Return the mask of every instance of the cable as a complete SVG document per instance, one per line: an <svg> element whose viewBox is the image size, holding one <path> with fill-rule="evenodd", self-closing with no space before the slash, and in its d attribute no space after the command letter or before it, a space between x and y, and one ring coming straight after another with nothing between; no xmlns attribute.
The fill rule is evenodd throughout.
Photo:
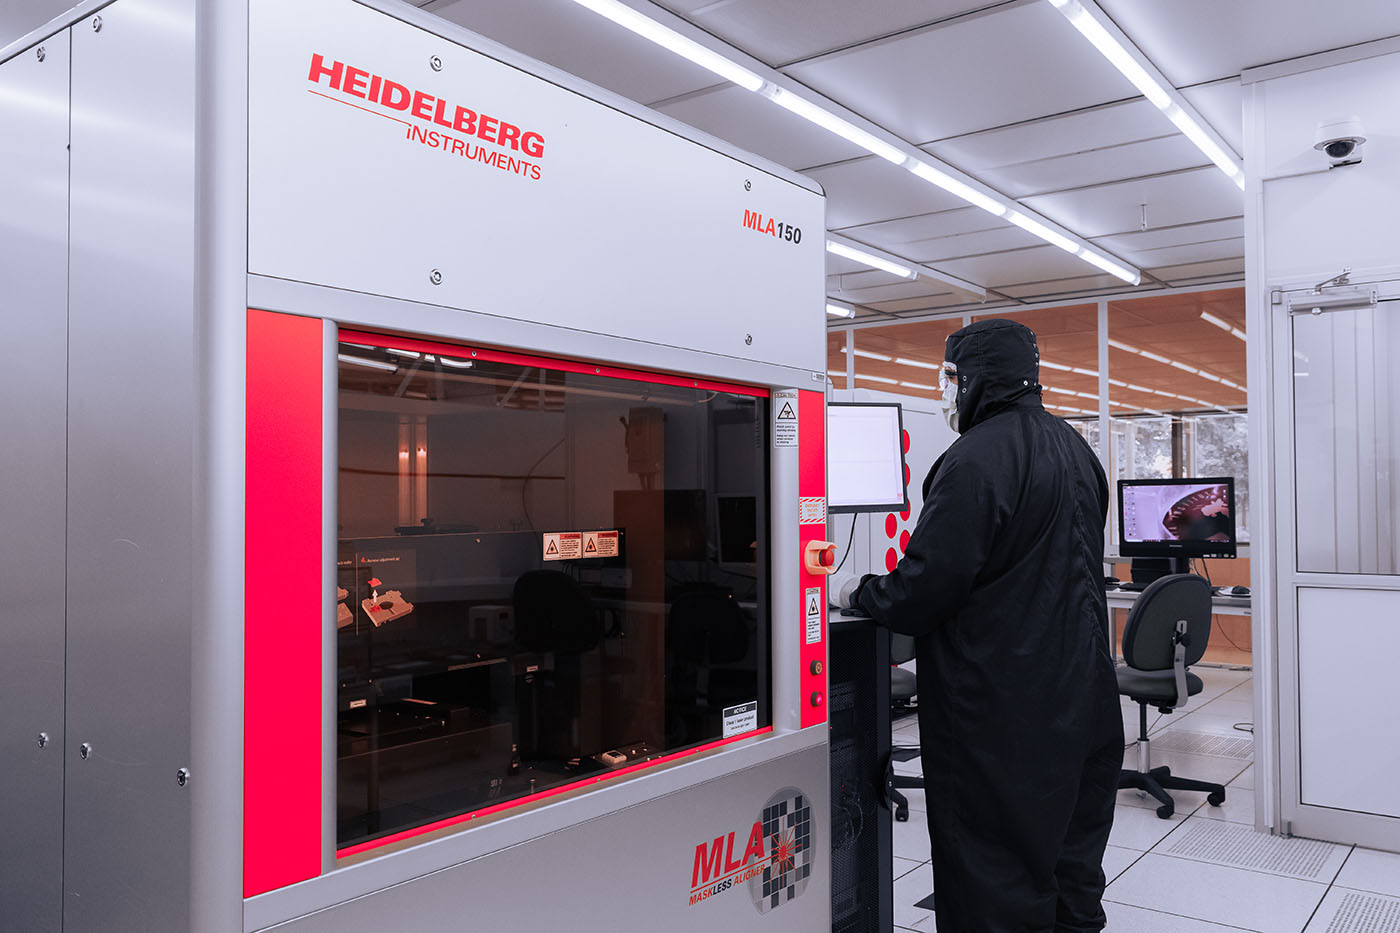
<svg viewBox="0 0 1400 933"><path fill-rule="evenodd" d="M851 530L846 548L841 561L832 573L833 575L841 570L850 554L850 550L854 535L855 528L857 520L857 516L853 514Z"/></svg>
<svg viewBox="0 0 1400 933"><path fill-rule="evenodd" d="M522 483L521 498L522 507L528 528L532 531L534 530L533 521L529 511L527 499L528 487L536 469L541 465L548 456L565 443L566 437L562 437L558 441L539 457L526 473Z"/></svg>
<svg viewBox="0 0 1400 933"><path fill-rule="evenodd" d="M1246 732L1253 734L1254 732L1254 728L1253 723L1247 722L1234 723L1232 727L1236 730Z"/></svg>

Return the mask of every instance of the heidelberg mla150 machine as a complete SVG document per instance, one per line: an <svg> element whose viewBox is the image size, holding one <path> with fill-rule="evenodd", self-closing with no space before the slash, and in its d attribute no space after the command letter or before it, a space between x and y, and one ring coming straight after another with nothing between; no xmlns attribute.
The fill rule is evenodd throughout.
<svg viewBox="0 0 1400 933"><path fill-rule="evenodd" d="M0 675L0 819L10 838L0 865L0 912L7 928L42 931L426 931L472 929L821 930L831 923L826 688L823 198L813 183L393 0L118 0L86 3L0 54L0 275L7 332L0 560L6 583Z"/></svg>

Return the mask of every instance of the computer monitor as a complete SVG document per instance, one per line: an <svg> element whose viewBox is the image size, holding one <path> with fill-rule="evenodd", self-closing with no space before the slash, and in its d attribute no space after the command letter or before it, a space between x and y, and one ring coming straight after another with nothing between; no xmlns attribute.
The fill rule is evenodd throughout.
<svg viewBox="0 0 1400 933"><path fill-rule="evenodd" d="M901 406L896 403L827 403L828 510L833 513L848 512L902 511L908 509Z"/></svg>
<svg viewBox="0 0 1400 933"><path fill-rule="evenodd" d="M1208 478L1140 479L1118 481L1118 498L1120 553L1126 557L1186 558L1199 557L1235 558L1236 554L1236 533L1234 479L1230 477Z"/></svg>

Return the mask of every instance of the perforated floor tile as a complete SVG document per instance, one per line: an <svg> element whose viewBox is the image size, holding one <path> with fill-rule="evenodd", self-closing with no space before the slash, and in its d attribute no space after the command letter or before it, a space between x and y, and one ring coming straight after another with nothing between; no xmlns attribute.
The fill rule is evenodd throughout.
<svg viewBox="0 0 1400 933"><path fill-rule="evenodd" d="M1325 898L1306 929L1307 933L1400 933L1400 899L1341 888L1333 888Z"/></svg>
<svg viewBox="0 0 1400 933"><path fill-rule="evenodd" d="M1153 738L1151 744L1154 749L1178 751L1198 755L1227 758L1244 761L1253 760L1253 738L1239 738L1182 729L1172 729L1163 732L1157 737Z"/></svg>
<svg viewBox="0 0 1400 933"><path fill-rule="evenodd" d="M1155 850L1159 854L1262 872L1304 880L1330 883L1344 862L1349 848L1319 841L1266 835L1249 827L1216 820L1191 820Z"/></svg>

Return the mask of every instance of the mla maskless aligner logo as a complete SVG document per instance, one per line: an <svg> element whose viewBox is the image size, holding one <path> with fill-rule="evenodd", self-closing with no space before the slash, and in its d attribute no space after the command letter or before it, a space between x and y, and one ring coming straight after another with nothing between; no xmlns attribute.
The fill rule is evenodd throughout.
<svg viewBox="0 0 1400 933"><path fill-rule="evenodd" d="M757 910L765 914L800 896L807 888L816 852L815 835L810 798L799 789L788 787L777 792L766 802L746 835L733 831L696 846L689 903L694 906L744 883Z"/></svg>
<svg viewBox="0 0 1400 933"><path fill-rule="evenodd" d="M393 81L388 78L337 60L328 62L321 53L313 53L307 81L337 93L329 94L315 88L307 88L311 93L399 123L406 127L405 139L482 166L487 166L533 181L540 179L545 148L544 136L540 133ZM346 98L355 98L372 107L356 103ZM475 140L491 144L490 149Z"/></svg>

